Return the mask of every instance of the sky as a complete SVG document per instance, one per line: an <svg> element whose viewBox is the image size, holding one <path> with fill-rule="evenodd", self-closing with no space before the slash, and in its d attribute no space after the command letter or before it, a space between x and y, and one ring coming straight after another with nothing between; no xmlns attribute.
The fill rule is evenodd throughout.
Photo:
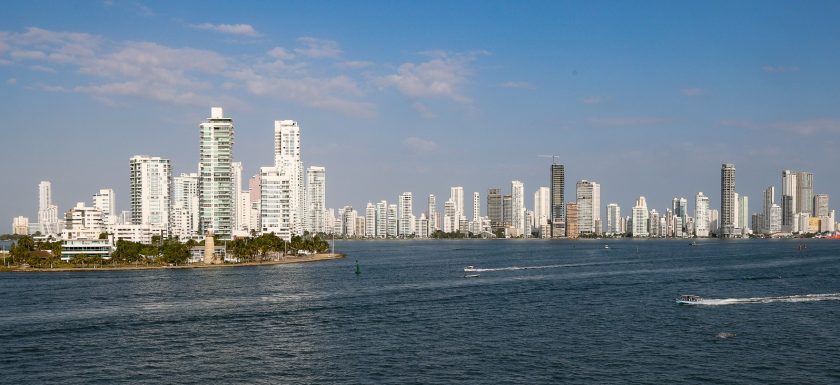
<svg viewBox="0 0 840 385"><path fill-rule="evenodd" d="M840 2L724 1L720 2L406 1L161 2L112 0L81 2L30 1L6 3L0 29L0 111L5 121L0 130L0 217L10 232L12 217L22 215L37 221L38 182L51 180L54 200L62 213L105 187L115 189L118 210L128 210L129 158L139 153L171 159L175 175L197 170L200 123L209 116L211 106L221 106L235 124L234 158L244 164L245 179L273 162L273 121L290 118L300 123L304 166L326 166L328 208L350 205L362 212L368 201L396 201L400 192L413 191L415 215L426 209L426 196L436 194L440 211L451 186L463 186L469 216L473 191L480 192L484 211L487 188L498 187L509 194L513 179L525 183L526 205L532 209L535 189L549 184L550 155L556 155L567 171L566 201L574 201L574 182L585 179L601 183L602 207L615 201L628 216L637 197L645 195L649 207L664 212L673 197L687 197L693 212L694 196L702 190L719 209L721 163L736 163L736 191L751 198L750 212L759 212L762 190L773 184L779 193L783 169L813 171L815 192L839 198L840 130Z"/></svg>

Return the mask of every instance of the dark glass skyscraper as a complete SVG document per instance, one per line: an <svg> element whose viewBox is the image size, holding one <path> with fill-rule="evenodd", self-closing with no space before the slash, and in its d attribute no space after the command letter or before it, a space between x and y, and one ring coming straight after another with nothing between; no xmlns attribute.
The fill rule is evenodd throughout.
<svg viewBox="0 0 840 385"><path fill-rule="evenodd" d="M550 170L550 194L551 220L553 232L551 236L555 237L564 236L564 232L557 233L554 229L558 229L558 226L565 223L566 211L565 213L566 208L564 196L565 186L565 165L553 163Z"/></svg>

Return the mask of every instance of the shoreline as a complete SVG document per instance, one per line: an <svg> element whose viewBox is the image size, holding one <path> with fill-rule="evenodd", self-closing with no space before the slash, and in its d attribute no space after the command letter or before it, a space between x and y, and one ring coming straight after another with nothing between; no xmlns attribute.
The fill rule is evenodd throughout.
<svg viewBox="0 0 840 385"><path fill-rule="evenodd" d="M302 256L287 256L280 260L265 261L259 262L229 263L225 264L209 264L199 263L173 266L153 265L127 265L96 267L68 267L50 268L16 267L0 270L0 272L44 272L107 271L125 271L175 269L193 269L216 268L228 268L252 266L266 266L286 264L315 262L322 261L342 259L346 256L342 253L325 253Z"/></svg>

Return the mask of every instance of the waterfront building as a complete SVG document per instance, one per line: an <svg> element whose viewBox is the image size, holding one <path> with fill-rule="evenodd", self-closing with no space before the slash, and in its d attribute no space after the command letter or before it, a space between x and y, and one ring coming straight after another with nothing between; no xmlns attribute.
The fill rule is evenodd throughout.
<svg viewBox="0 0 840 385"><path fill-rule="evenodd" d="M424 239L429 238L429 231L430 227L428 219L425 213L421 213L420 217L416 219L415 229L417 229L417 233L415 234L417 238Z"/></svg>
<svg viewBox="0 0 840 385"><path fill-rule="evenodd" d="M398 219L399 223L398 234L401 237L406 238L412 235L416 219L413 214L413 197L412 192L403 192L398 199Z"/></svg>
<svg viewBox="0 0 840 385"><path fill-rule="evenodd" d="M649 213L647 208L645 196L640 196L632 210L632 237L649 237L648 224L648 217Z"/></svg>
<svg viewBox="0 0 840 385"><path fill-rule="evenodd" d="M735 236L735 208L737 203L735 199L735 194L736 184L735 175L736 169L734 164L727 163L721 165L721 199L720 222L720 231L718 234L723 238L730 238Z"/></svg>
<svg viewBox="0 0 840 385"><path fill-rule="evenodd" d="M719 211L715 209L709 208L709 232L717 235L720 236L720 231L721 223Z"/></svg>
<svg viewBox="0 0 840 385"><path fill-rule="evenodd" d="M436 202L436 197L434 194L430 194L428 198L428 209L427 216L428 234L432 234L436 231L440 229L439 216L437 209Z"/></svg>
<svg viewBox="0 0 840 385"><path fill-rule="evenodd" d="M813 207L813 215L817 217L827 217L829 214L829 194L815 194L813 200L814 200Z"/></svg>
<svg viewBox="0 0 840 385"><path fill-rule="evenodd" d="M303 164L301 158L301 143L300 128L297 121L292 120L276 120L274 131L275 146L274 147L275 165L281 173L289 177L291 214L290 220L292 233L296 235L302 235L305 227L306 214L304 213L306 204L303 174Z"/></svg>
<svg viewBox="0 0 840 385"><path fill-rule="evenodd" d="M13 218L12 226L13 230L12 233L15 235L29 235L29 218L22 216L18 216Z"/></svg>
<svg viewBox="0 0 840 385"><path fill-rule="evenodd" d="M687 199L683 197L677 198L676 196L672 201L672 205L673 215L677 216L681 218L681 222L684 227L687 222L688 212L688 208ZM685 229L686 228L682 227L681 229L684 233Z"/></svg>
<svg viewBox="0 0 840 385"><path fill-rule="evenodd" d="M596 234L600 233L600 229L595 225L600 223L600 184L586 180L582 180L576 183L576 195L578 210L579 230L581 234Z"/></svg>
<svg viewBox="0 0 840 385"><path fill-rule="evenodd" d="M455 222L457 222L457 210L455 202L450 199L444 203L443 230L444 233L449 233L457 231Z"/></svg>
<svg viewBox="0 0 840 385"><path fill-rule="evenodd" d="M455 204L456 216L454 221L455 225L455 229L453 231L460 231L460 224L461 220L464 216L464 202L463 187L459 186L455 186L450 188L450 195L449 199Z"/></svg>
<svg viewBox="0 0 840 385"><path fill-rule="evenodd" d="M352 206L346 206L340 209L340 228L338 233L345 237L350 238L354 237L356 233L357 213Z"/></svg>
<svg viewBox="0 0 840 385"><path fill-rule="evenodd" d="M536 227L540 230L541 234L546 233L550 233L548 226L551 211L550 208L550 187L539 187L534 194L534 222Z"/></svg>
<svg viewBox="0 0 840 385"><path fill-rule="evenodd" d="M551 212L550 216L552 233L552 237L563 237L565 234L565 223L566 219L565 210L565 166L561 164L557 164L553 162L550 169L550 202Z"/></svg>
<svg viewBox="0 0 840 385"><path fill-rule="evenodd" d="M130 159L130 187L132 224L139 225L149 225L168 230L171 198L171 165L170 160L150 156L136 155Z"/></svg>
<svg viewBox="0 0 840 385"><path fill-rule="evenodd" d="M579 205L575 202L566 202L566 208L565 212L566 216L566 237L572 239L579 238L580 234L579 223Z"/></svg>
<svg viewBox="0 0 840 385"><path fill-rule="evenodd" d="M364 236L367 238L376 238L376 222L377 212L376 207L372 202L368 202L366 206L365 213L365 225Z"/></svg>
<svg viewBox="0 0 840 385"><path fill-rule="evenodd" d="M356 212L355 233L354 237L358 238L360 237L364 237L364 236L366 229L366 216L362 216L357 214Z"/></svg>
<svg viewBox="0 0 840 385"><path fill-rule="evenodd" d="M797 201L796 206L797 212L810 214L813 213L813 198L814 194L813 189L813 173L800 171L796 173L797 179Z"/></svg>
<svg viewBox="0 0 840 385"><path fill-rule="evenodd" d="M623 230L621 226L621 219L620 206L615 203L611 203L607 205L607 235L623 234Z"/></svg>
<svg viewBox="0 0 840 385"><path fill-rule="evenodd" d="M225 116L221 107L212 107L210 117L200 124L199 173L199 233L204 234L211 230L217 239L230 239L233 228L234 192L232 162L233 157L234 129L233 119Z"/></svg>
<svg viewBox="0 0 840 385"><path fill-rule="evenodd" d="M62 226L58 219L58 207L52 202L52 195L51 182L47 181L41 181L39 184L39 199L38 222L39 226L37 226L38 230L43 236L56 235L61 231Z"/></svg>
<svg viewBox="0 0 840 385"><path fill-rule="evenodd" d="M481 209L480 206L480 196L479 192L473 192L473 211L472 222L478 222L480 218Z"/></svg>
<svg viewBox="0 0 840 385"><path fill-rule="evenodd" d="M739 197L738 206L739 210L738 211L740 219L739 222L741 226L743 235L749 234L752 227L749 225L751 224L749 212L749 201L748 196L743 195Z"/></svg>
<svg viewBox="0 0 840 385"><path fill-rule="evenodd" d="M649 237L659 237L663 235L659 232L659 228L660 216L656 209L651 209L649 213L648 223Z"/></svg>
<svg viewBox="0 0 840 385"><path fill-rule="evenodd" d="M695 204L695 213L694 217L695 219L694 224L695 230L694 234L698 237L709 237L709 218L708 214L709 206L709 198L700 192L696 195Z"/></svg>
<svg viewBox="0 0 840 385"><path fill-rule="evenodd" d="M504 227L503 216L503 206L502 195L499 188L491 188L488 190L487 201L487 216L490 220L492 231L494 232Z"/></svg>
<svg viewBox="0 0 840 385"><path fill-rule="evenodd" d="M166 239L166 229L146 224L119 224L113 227L114 241L121 240L146 244L152 244L153 237L158 237L161 239Z"/></svg>
<svg viewBox="0 0 840 385"><path fill-rule="evenodd" d="M764 198L761 226L760 231L766 234L770 234L770 222L771 214L770 212L773 205L776 204L775 199L775 186L768 186L764 192ZM786 215L785 207L790 207L793 201L790 196L785 196L783 188L782 203L780 207L782 211L782 220L781 218L782 227L785 227L789 232L792 227L793 217L794 213L790 213L789 223L785 225L785 219L784 215Z"/></svg>
<svg viewBox="0 0 840 385"><path fill-rule="evenodd" d="M388 238L394 238L398 237L398 204L389 204L387 210L387 223L386 232Z"/></svg>
<svg viewBox="0 0 840 385"><path fill-rule="evenodd" d="M67 262L77 256L98 257L102 259L107 260L111 258L111 254L116 250L112 239L97 239L82 238L80 239L71 239L63 240L62 243L60 259Z"/></svg>
<svg viewBox="0 0 840 385"><path fill-rule="evenodd" d="M314 234L326 232L326 222L324 216L326 205L326 182L325 167L315 166L310 166L307 170L307 192L305 195L306 203L304 212L307 217L306 226L306 230Z"/></svg>
<svg viewBox="0 0 840 385"><path fill-rule="evenodd" d="M171 230L172 235L180 239L189 239L199 236L199 175L196 173L183 173L178 176L173 178L172 191Z"/></svg>
<svg viewBox="0 0 840 385"><path fill-rule="evenodd" d="M249 231L251 230L260 231L261 227L260 221L261 219L261 187L260 174L258 173L250 178L248 183L249 185L250 215Z"/></svg>
<svg viewBox="0 0 840 385"><path fill-rule="evenodd" d="M290 181L288 175L282 173L277 167L271 166L260 168L260 189L261 193L260 202L260 233L265 234L272 233L277 236L286 241L290 241L292 236L291 219L292 215L292 206L290 192Z"/></svg>
<svg viewBox="0 0 840 385"><path fill-rule="evenodd" d="M92 196L92 207L99 209L102 214L103 225L107 228L116 224L117 217L115 197L113 189L101 189Z"/></svg>
<svg viewBox="0 0 840 385"><path fill-rule="evenodd" d="M252 229L256 230L258 227L250 227L253 221L252 218L253 209L252 211L252 203L250 199L251 195L249 191L241 191L236 200L236 205L237 227L233 232L233 235L240 237L246 237L250 235L250 230Z"/></svg>
<svg viewBox="0 0 840 385"><path fill-rule="evenodd" d="M782 185L781 198L780 202L782 211L782 225L785 231L791 231L793 227L794 214L798 213L797 205L798 201L797 196L798 192L797 183L797 173L790 170L782 170ZM765 211L766 218L769 218L769 211ZM771 204L764 206L769 208L774 202L769 203ZM765 197L765 204L767 204L766 199Z"/></svg>
<svg viewBox="0 0 840 385"><path fill-rule="evenodd" d="M513 211L512 194L506 194L502 196L502 204L503 220L502 220L504 227L509 229L513 227Z"/></svg>
<svg viewBox="0 0 840 385"><path fill-rule="evenodd" d="M86 207L83 202L78 202L76 206L66 212L65 217L65 226L62 232L62 239L68 240L73 239L98 239L99 235L106 230L102 218L102 213L98 208L92 207Z"/></svg>
<svg viewBox="0 0 840 385"><path fill-rule="evenodd" d="M376 210L375 221L376 227L375 238L387 238L387 226L388 204L386 200L382 200L376 204Z"/></svg>
<svg viewBox="0 0 840 385"><path fill-rule="evenodd" d="M232 204L231 213L232 218L231 221L231 229L232 235L242 235L243 227L247 227L248 223L242 223L242 218L240 215L241 211L239 206L240 200L240 196L242 192L242 162L231 162L231 183L232 187L231 200ZM247 228L245 228L246 232L247 234Z"/></svg>
<svg viewBox="0 0 840 385"><path fill-rule="evenodd" d="M521 181L515 180L511 182L511 216L514 232L513 236L527 236L525 225L525 208L524 189L524 185Z"/></svg>

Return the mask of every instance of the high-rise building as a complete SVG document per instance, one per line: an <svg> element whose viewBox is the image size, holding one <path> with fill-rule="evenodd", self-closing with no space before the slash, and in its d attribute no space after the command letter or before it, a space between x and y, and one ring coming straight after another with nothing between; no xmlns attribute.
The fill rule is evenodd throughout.
<svg viewBox="0 0 840 385"><path fill-rule="evenodd" d="M81 239L98 239L99 236L105 229L102 219L103 217L102 213L98 208L92 207L86 207L83 202L78 202L76 206L65 213L65 226L62 232L62 239L66 240Z"/></svg>
<svg viewBox="0 0 840 385"><path fill-rule="evenodd" d="M550 203L551 209L552 237L561 237L565 235L564 232L559 231L565 222L565 199L564 195L565 189L565 165L553 163L550 169L550 187L551 201Z"/></svg>
<svg viewBox="0 0 840 385"><path fill-rule="evenodd" d="M398 204L389 204L387 210L387 224L386 233L388 237L394 238L398 236Z"/></svg>
<svg viewBox="0 0 840 385"><path fill-rule="evenodd" d="M413 213L413 196L412 192L403 192L398 199L398 219L399 223L398 228L398 235L401 237L409 237L413 233L412 229L414 226L415 219Z"/></svg>
<svg viewBox="0 0 840 385"><path fill-rule="evenodd" d="M242 192L242 177L243 167L241 162L231 162L231 169L232 197L232 203L233 201L231 216L232 214L232 231L235 232L237 231L242 232L243 228L247 228L248 223L242 223L239 206L240 200L240 196Z"/></svg>
<svg viewBox="0 0 840 385"><path fill-rule="evenodd" d="M261 227L260 221L261 219L261 187L260 174L256 174L250 178L248 182L249 186L250 203L251 219L249 226L249 230L260 231Z"/></svg>
<svg viewBox="0 0 840 385"><path fill-rule="evenodd" d="M475 222L479 221L480 217L481 210L480 209L480 196L479 192L473 192L473 214L472 221Z"/></svg>
<svg viewBox="0 0 840 385"><path fill-rule="evenodd" d="M372 202L368 202L366 206L365 215L365 230L364 234L366 238L375 238L376 234L376 207Z"/></svg>
<svg viewBox="0 0 840 385"><path fill-rule="evenodd" d="M740 219L739 222L741 227L744 234L748 233L751 227L751 220L749 212L749 200L748 196L742 195L739 199L738 205L739 209L738 211Z"/></svg>
<svg viewBox="0 0 840 385"><path fill-rule="evenodd" d="M455 205L456 214L455 225L455 231L460 231L460 222L464 215L464 202L463 187L459 186L455 186L450 188L450 195L449 200L453 201Z"/></svg>
<svg viewBox="0 0 840 385"><path fill-rule="evenodd" d="M427 218L428 234L433 234L440 229L439 216L437 210L436 201L436 197L434 194L430 194L428 198L428 214Z"/></svg>
<svg viewBox="0 0 840 385"><path fill-rule="evenodd" d="M813 213L813 173L800 171L796 173L797 177L797 202L796 207L798 213L806 213L810 214Z"/></svg>
<svg viewBox="0 0 840 385"><path fill-rule="evenodd" d="M645 197L641 196L636 202L632 212L632 237L649 237L648 224L649 214L646 203Z"/></svg>
<svg viewBox="0 0 840 385"><path fill-rule="evenodd" d="M795 214L799 212L797 205L798 202L797 197L798 190L797 185L797 173L790 170L783 170L782 175L782 187L780 204L782 212L782 225L787 231L791 231L793 224L793 218ZM765 206L765 215L769 220L769 209L773 202Z"/></svg>
<svg viewBox="0 0 840 385"><path fill-rule="evenodd" d="M149 225L154 227L168 230L171 198L171 165L170 160L157 157L137 155L130 159L130 186L132 225Z"/></svg>
<svg viewBox="0 0 840 385"><path fill-rule="evenodd" d="M685 224L687 223L688 213L688 208L687 199L683 197L677 198L676 196L672 201L672 205L673 215L681 218L681 222L684 226L680 229L685 231Z"/></svg>
<svg viewBox="0 0 840 385"><path fill-rule="evenodd" d="M387 220L388 212L388 204L386 200L382 200L376 204L376 214L375 218L376 228L376 232L375 236L378 238L387 238L387 230L388 224Z"/></svg>
<svg viewBox="0 0 840 385"><path fill-rule="evenodd" d="M269 166L260 168L260 217L261 233L267 234L271 233L287 241L291 241L292 233L291 225L292 209L291 197L289 193L291 184L288 175L282 173L277 167Z"/></svg>
<svg viewBox="0 0 840 385"><path fill-rule="evenodd" d="M576 188L576 195L578 212L579 230L581 234L593 234L600 233L600 229L596 228L596 224L600 223L600 186L598 183L586 180L577 181Z"/></svg>
<svg viewBox="0 0 840 385"><path fill-rule="evenodd" d="M829 216L829 194L815 194L813 200L814 200L813 207L813 216L818 217Z"/></svg>
<svg viewBox="0 0 840 385"><path fill-rule="evenodd" d="M772 204L769 212L770 214L768 221L768 233L773 234L778 233L782 231L782 222L781 224L782 216L782 211L781 207L777 204Z"/></svg>
<svg viewBox="0 0 840 385"><path fill-rule="evenodd" d="M721 165L721 199L720 222L720 231L719 233L722 238L730 238L735 236L735 208L737 203L735 199L735 188L736 190L735 175L736 169L734 164L726 164Z"/></svg>
<svg viewBox="0 0 840 385"><path fill-rule="evenodd" d="M103 225L107 228L111 227L116 224L117 220L116 203L113 189L101 189L92 196L92 206L97 209L102 213L102 219Z"/></svg>
<svg viewBox="0 0 840 385"><path fill-rule="evenodd" d="M487 201L487 215L490 221L491 227L494 232L504 227L503 208L502 196L499 188L491 188L488 190Z"/></svg>
<svg viewBox="0 0 840 385"><path fill-rule="evenodd" d="M312 233L326 233L326 223L324 215L326 207L326 183L325 168L318 166L312 166L307 169L307 193L305 194L306 202L306 210L304 210L307 216L306 230Z"/></svg>
<svg viewBox="0 0 840 385"><path fill-rule="evenodd" d="M512 224L515 231L515 236L521 236L525 235L525 209L524 188L524 184L520 181L511 181L512 201Z"/></svg>
<svg viewBox="0 0 840 385"><path fill-rule="evenodd" d="M230 239L232 233L234 220L233 213L235 203L232 165L234 137L234 126L232 118L225 117L221 107L212 107L210 117L200 124L201 142L199 152L199 213L200 219L199 230L203 235L208 231L212 231L216 239Z"/></svg>
<svg viewBox="0 0 840 385"><path fill-rule="evenodd" d="M13 217L13 235L29 235L29 218L23 216Z"/></svg>
<svg viewBox="0 0 840 385"><path fill-rule="evenodd" d="M771 209L775 202L775 186L768 186L764 193L764 197L762 210L762 214L760 222L761 226L759 230L763 233L770 234L770 227ZM782 224L784 220L784 211L782 214ZM791 197L787 197L788 201L792 201ZM791 226L793 220L791 214ZM783 193L783 200L785 197ZM780 208L781 210L783 211L785 210ZM785 226L784 224L781 226Z"/></svg>
<svg viewBox="0 0 840 385"><path fill-rule="evenodd" d="M53 203L52 198L51 182L47 181L41 181L39 184L39 203L38 218L39 224L37 232L40 231L42 235L57 235L60 231L61 226L58 219L58 207Z"/></svg>
<svg viewBox="0 0 840 385"><path fill-rule="evenodd" d="M621 226L621 219L620 206L615 203L610 203L607 207L607 234L620 234L624 232Z"/></svg>
<svg viewBox="0 0 840 385"><path fill-rule="evenodd" d="M539 187L534 195L534 208L535 222L539 225L543 223L547 224L550 217L550 188L546 187Z"/></svg>
<svg viewBox="0 0 840 385"><path fill-rule="evenodd" d="M455 202L450 199L444 203L443 230L444 233L449 233L457 231L455 222L457 222L457 210Z"/></svg>
<svg viewBox="0 0 840 385"><path fill-rule="evenodd" d="M198 173L183 173L178 176L173 178L171 218L171 232L172 236L182 239L196 238L199 234L199 177Z"/></svg>
<svg viewBox="0 0 840 385"><path fill-rule="evenodd" d="M695 204L695 213L694 217L695 235L698 237L709 237L709 217L708 213L709 207L709 198L700 192L696 195Z"/></svg>
<svg viewBox="0 0 840 385"><path fill-rule="evenodd" d="M502 196L502 204L503 220L502 220L504 227L513 227L513 211L512 194L506 194Z"/></svg>
<svg viewBox="0 0 840 385"><path fill-rule="evenodd" d="M301 145L300 128L297 121L292 120L276 120L275 125L275 165L281 173L289 177L291 213L290 221L293 235L302 235L305 225L305 196L303 174L303 164L301 160Z"/></svg>
<svg viewBox="0 0 840 385"><path fill-rule="evenodd" d="M580 230L579 225L580 222L579 217L579 212L578 205L575 201L566 203L566 208L565 212L567 221L566 222L566 237L572 239L579 238L580 234Z"/></svg>

